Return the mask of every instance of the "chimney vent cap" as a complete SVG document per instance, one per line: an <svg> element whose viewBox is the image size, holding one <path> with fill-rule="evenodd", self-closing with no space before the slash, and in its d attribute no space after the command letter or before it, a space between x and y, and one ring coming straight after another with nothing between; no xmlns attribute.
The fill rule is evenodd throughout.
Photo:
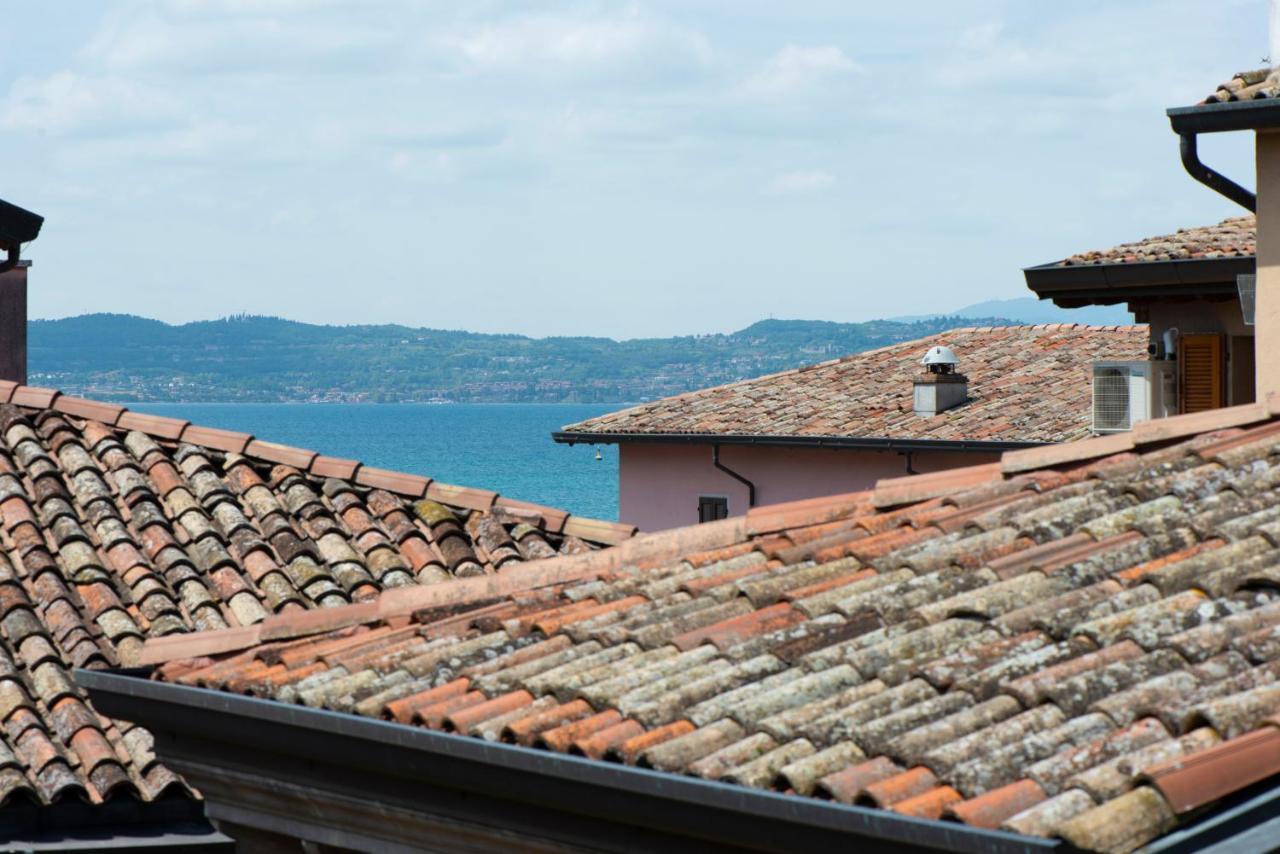
<svg viewBox="0 0 1280 854"><path fill-rule="evenodd" d="M958 357L949 347L938 345L928 350L920 362L932 373L953 373L958 362Z"/></svg>

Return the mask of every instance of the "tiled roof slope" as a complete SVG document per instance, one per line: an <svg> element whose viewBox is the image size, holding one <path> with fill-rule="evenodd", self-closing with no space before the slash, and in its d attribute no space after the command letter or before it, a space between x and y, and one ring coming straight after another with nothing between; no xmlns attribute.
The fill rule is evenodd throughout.
<svg viewBox="0 0 1280 854"><path fill-rule="evenodd" d="M1256 70L1236 73L1229 81L1221 85L1201 103L1205 104L1222 103L1236 101L1259 100L1280 96L1280 69L1263 68Z"/></svg>
<svg viewBox="0 0 1280 854"><path fill-rule="evenodd" d="M133 665L146 638L251 625L268 617L371 600L387 589L508 571L524 563L617 541L634 530L500 498L491 492L455 487L170 419L129 412L120 407L67 397L50 390L0 383L0 729L0 805L21 800L47 805L71 798L99 802L124 793L148 800L185 789L179 779L156 761L146 730L97 716L71 678L71 669Z"/></svg>
<svg viewBox="0 0 1280 854"><path fill-rule="evenodd" d="M236 652L265 638L221 633L148 643L147 661L165 661L158 678L657 769L1031 835L1061 837L1086 850L1130 851L1198 816L1218 799L1279 772L1280 650L1280 405L1280 401L1149 422L1129 433L1005 454L1001 463L880 482L875 491L754 509L743 517L639 537L618 548L548 563L507 590L455 584L385 595L376 612L334 611L330 623Z"/></svg>
<svg viewBox="0 0 1280 854"><path fill-rule="evenodd" d="M798 369L663 399L567 426L564 432L582 434L693 434L1040 442L1059 442L1084 437L1090 432L1089 386L1091 361L1108 359L1131 360L1147 358L1148 335L1146 326L1095 327L1069 324L963 328ZM930 348L941 343L958 353L960 371L969 378L969 402L934 417L918 417L913 411L913 379L923 371L919 361Z"/></svg>
<svg viewBox="0 0 1280 854"><path fill-rule="evenodd" d="M1215 225L1180 229L1173 234L1152 237L1102 250L1089 251L1076 254L1058 263L1059 267L1179 261L1236 257L1251 257L1256 255L1256 218L1252 214L1227 219Z"/></svg>

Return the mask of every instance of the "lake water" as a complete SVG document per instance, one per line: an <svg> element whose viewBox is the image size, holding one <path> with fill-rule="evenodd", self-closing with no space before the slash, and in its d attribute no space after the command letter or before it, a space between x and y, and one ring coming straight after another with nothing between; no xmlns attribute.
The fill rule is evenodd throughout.
<svg viewBox="0 0 1280 854"><path fill-rule="evenodd" d="M618 405L534 404L146 404L137 405L138 411L180 417L202 425L247 432L262 439L362 461L367 465L425 475L445 482L494 490L505 496L549 505L588 517L613 520L617 518L617 447L602 445L603 460L595 460L595 447L554 444L549 434L567 424L615 410Z"/></svg>

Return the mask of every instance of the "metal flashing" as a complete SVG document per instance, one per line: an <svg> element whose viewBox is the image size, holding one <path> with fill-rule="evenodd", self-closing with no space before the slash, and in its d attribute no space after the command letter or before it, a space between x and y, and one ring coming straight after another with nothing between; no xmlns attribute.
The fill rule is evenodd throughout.
<svg viewBox="0 0 1280 854"><path fill-rule="evenodd" d="M1033 442L970 440L900 439L868 437L840 436L766 435L699 433L648 433L555 431L551 434L554 441L564 444L614 444L637 443L672 444L746 445L777 447L882 450L891 451L959 451L981 453L994 453L1042 446L1049 443Z"/></svg>

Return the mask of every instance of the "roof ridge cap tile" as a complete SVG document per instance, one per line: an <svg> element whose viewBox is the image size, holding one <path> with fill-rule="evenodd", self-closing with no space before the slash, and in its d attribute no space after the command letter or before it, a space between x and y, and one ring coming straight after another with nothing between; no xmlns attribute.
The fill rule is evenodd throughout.
<svg viewBox="0 0 1280 854"><path fill-rule="evenodd" d="M997 461L932 472L882 479L876 482L872 496L872 504L877 510L958 493L983 484L1003 479L1002 464Z"/></svg>
<svg viewBox="0 0 1280 854"><path fill-rule="evenodd" d="M1140 781L1152 784L1168 802L1176 813L1182 814L1219 799L1280 772L1280 730L1265 721L1250 732L1145 769Z"/></svg>
<svg viewBox="0 0 1280 854"><path fill-rule="evenodd" d="M736 517L686 528L636 536L610 548L572 555L559 555L519 565L500 574L456 578L448 582L387 589L371 601L300 613L278 614L252 626L147 638L138 663L148 665L244 650L270 639L299 638L350 626L404 618L420 610L464 606L542 588L600 576L630 564L648 560L671 560L686 552L727 546L747 536L745 517Z"/></svg>
<svg viewBox="0 0 1280 854"><path fill-rule="evenodd" d="M1005 452L1001 458L1002 472L1007 475L1038 469L1048 468L1064 464L1100 458L1132 450L1134 443L1131 431L1097 436L1059 444L1052 444Z"/></svg>

